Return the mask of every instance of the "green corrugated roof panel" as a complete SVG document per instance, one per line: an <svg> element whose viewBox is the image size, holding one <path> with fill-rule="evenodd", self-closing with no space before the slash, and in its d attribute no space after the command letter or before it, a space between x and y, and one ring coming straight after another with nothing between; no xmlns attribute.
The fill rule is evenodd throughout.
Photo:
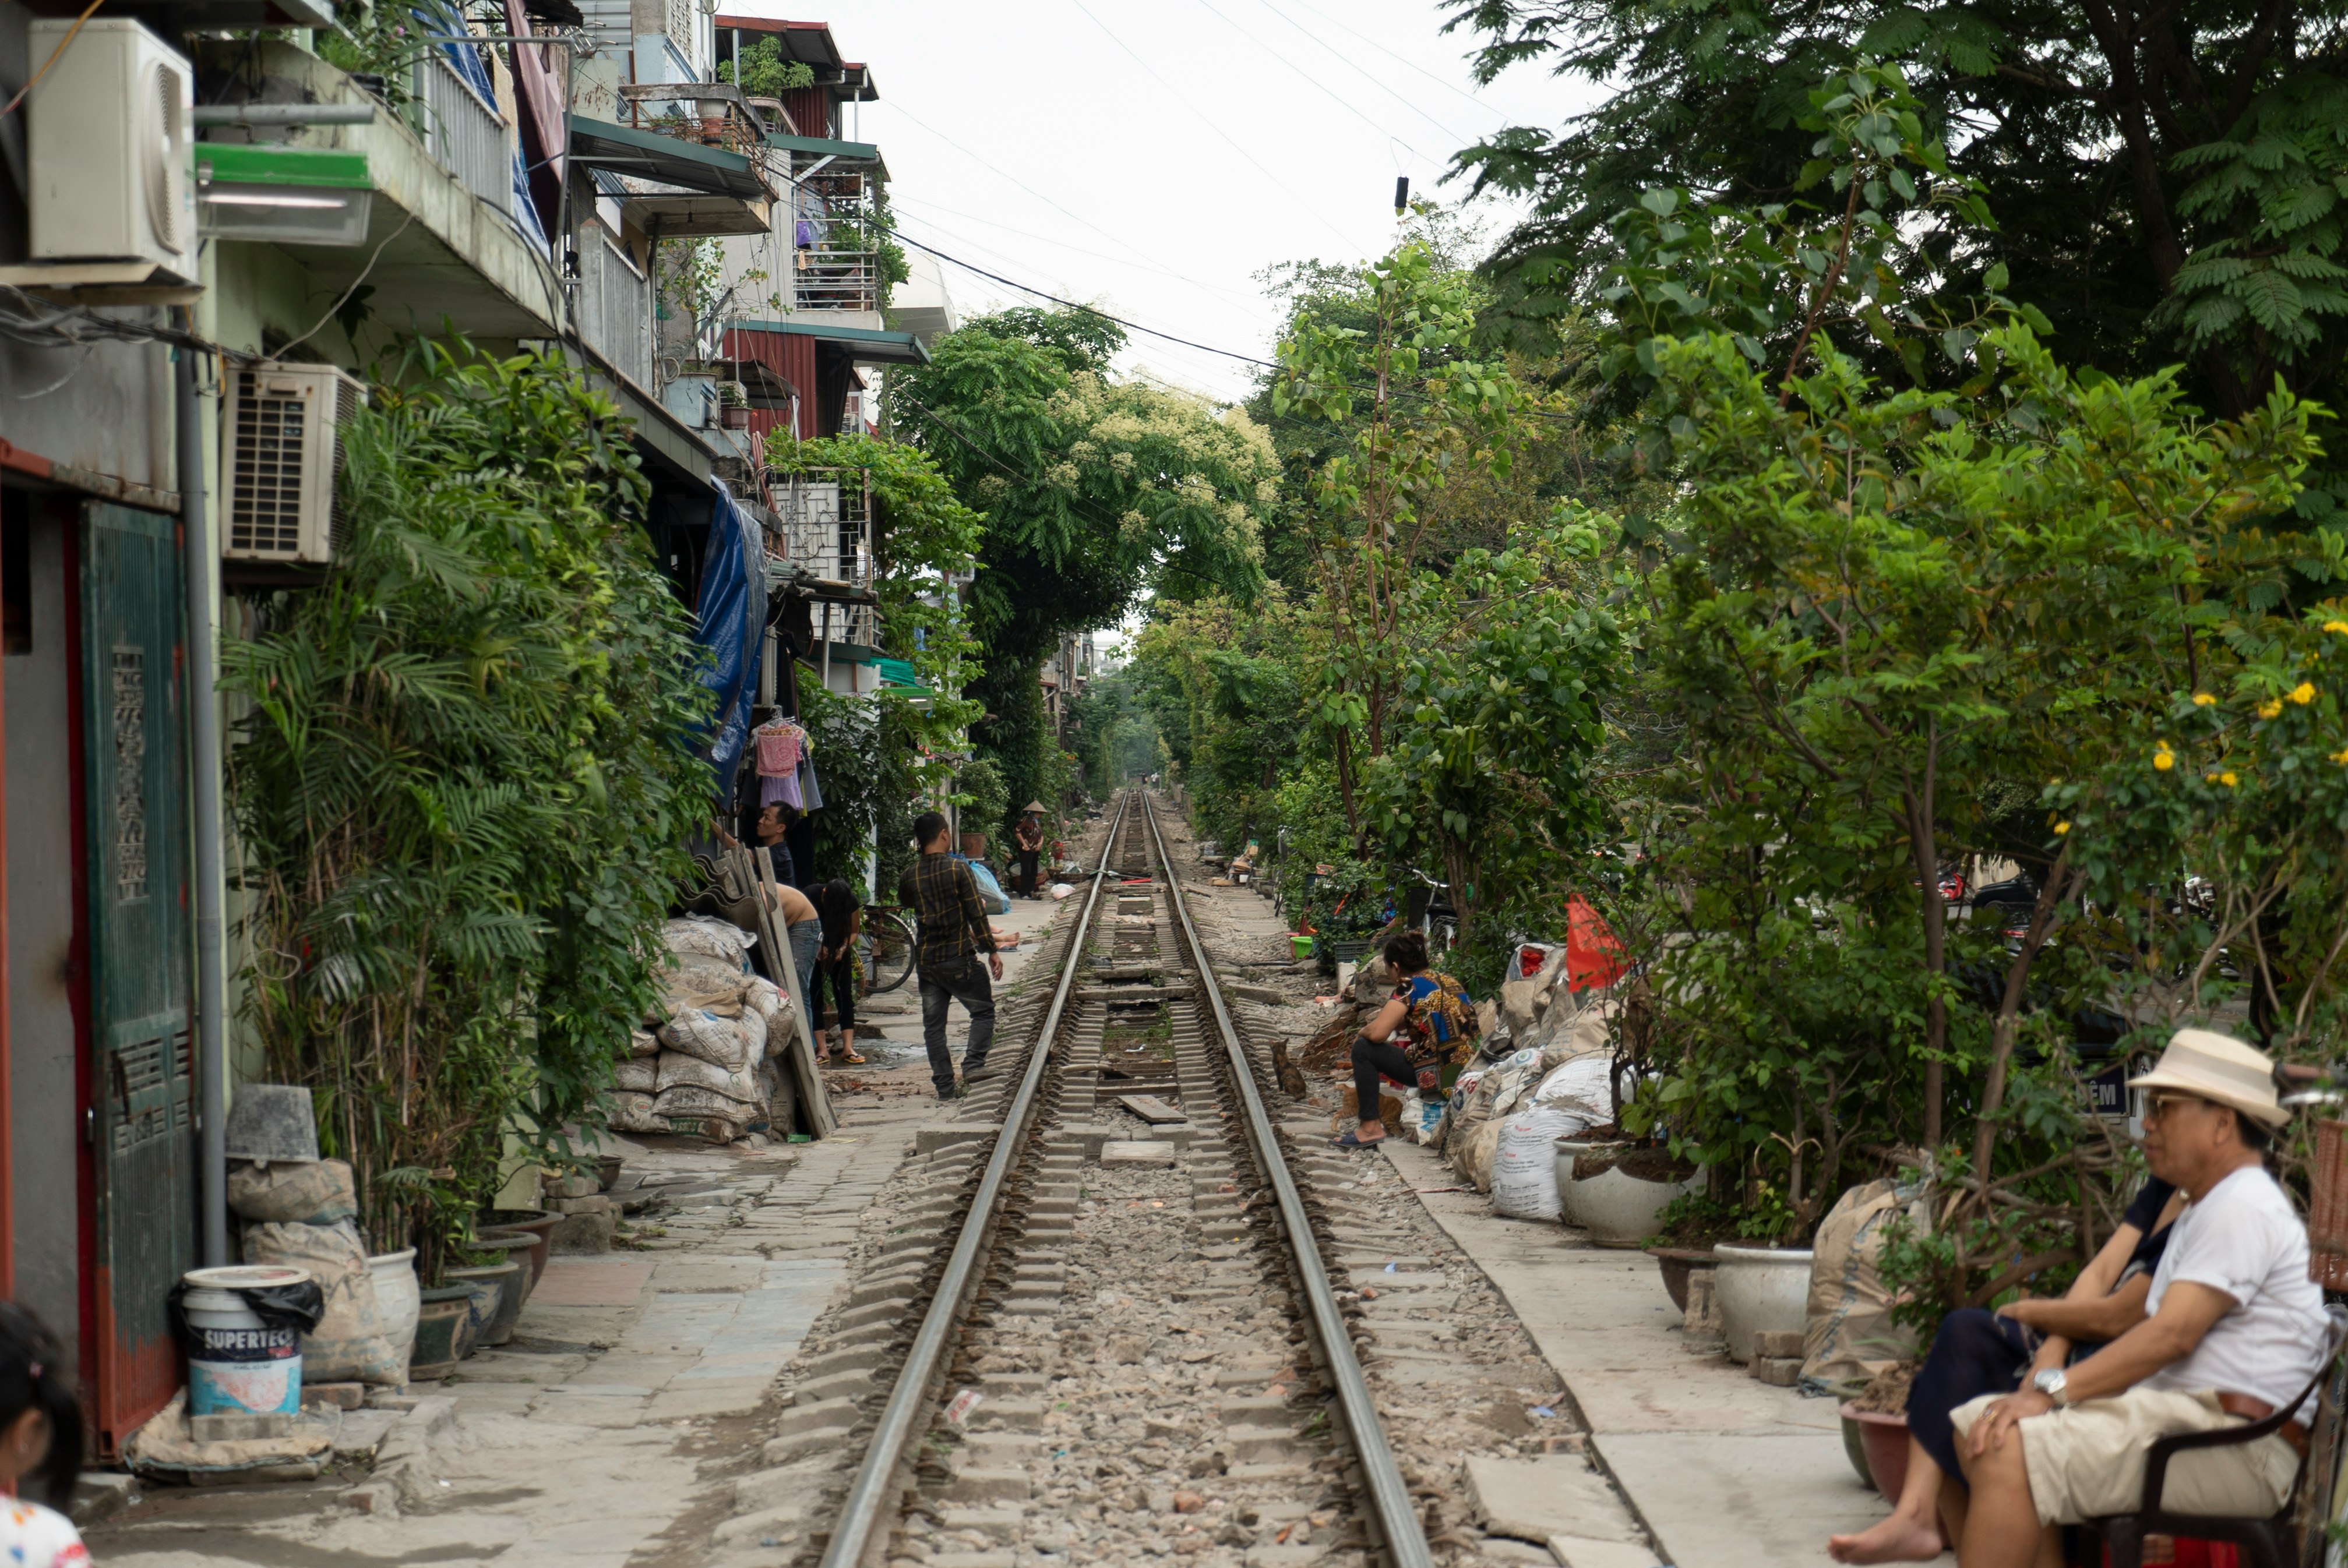
<svg viewBox="0 0 2348 1568"><path fill-rule="evenodd" d="M913 665L904 661L884 658L875 661L881 681L886 684L908 688L917 691L927 691L920 680Z"/></svg>

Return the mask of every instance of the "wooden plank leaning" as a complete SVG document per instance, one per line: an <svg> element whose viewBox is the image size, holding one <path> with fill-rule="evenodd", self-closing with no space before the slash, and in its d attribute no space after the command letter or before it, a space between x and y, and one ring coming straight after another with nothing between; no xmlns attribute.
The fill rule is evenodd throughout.
<svg viewBox="0 0 2348 1568"><path fill-rule="evenodd" d="M762 938L776 980L789 995L795 1024L787 1058L798 1083L799 1104L804 1111L810 1132L819 1139L833 1135L839 1123L830 1105L815 1050L813 1028L779 910L778 885L767 850L761 846L730 851L744 856L753 867Z"/></svg>

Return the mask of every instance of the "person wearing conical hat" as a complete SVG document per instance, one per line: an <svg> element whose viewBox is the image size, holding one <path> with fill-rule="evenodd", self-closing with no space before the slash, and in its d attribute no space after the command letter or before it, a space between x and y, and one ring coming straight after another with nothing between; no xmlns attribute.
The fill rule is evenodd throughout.
<svg viewBox="0 0 2348 1568"><path fill-rule="evenodd" d="M1023 815L1014 830L1017 868L1014 887L1020 896L1032 899L1039 898L1038 865L1044 840L1043 815L1045 809L1040 801L1032 801L1023 811Z"/></svg>
<svg viewBox="0 0 2348 1568"><path fill-rule="evenodd" d="M2311 1277L2306 1228L2266 1165L2267 1150L2290 1114L2278 1100L2271 1060L2250 1044L2211 1030L2188 1028L2176 1032L2153 1071L2128 1081L2146 1093L2145 1145L2151 1172L2188 1196L2154 1274L2142 1320L2084 1360L2045 1368L2012 1395L1982 1395L1952 1411L1963 1478L1942 1492L1962 1568L2019 1568L2061 1561L2058 1527L2158 1506L2168 1514L2251 1519L2270 1518L2289 1502L2302 1464L2316 1402L2304 1397L2333 1346L2321 1290ZM2274 1431L2248 1441L2185 1450L2171 1459L2159 1499L2144 1497L2149 1450L2163 1438L2241 1428L2291 1410Z"/></svg>

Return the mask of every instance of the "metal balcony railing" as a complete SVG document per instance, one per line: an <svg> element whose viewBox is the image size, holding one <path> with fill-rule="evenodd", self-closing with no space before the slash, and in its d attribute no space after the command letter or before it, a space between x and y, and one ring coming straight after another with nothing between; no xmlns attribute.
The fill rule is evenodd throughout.
<svg viewBox="0 0 2348 1568"><path fill-rule="evenodd" d="M599 224L590 224L582 231L580 250L581 273L577 305L579 332L584 343L640 387L650 391L654 382L650 282Z"/></svg>
<svg viewBox="0 0 2348 1568"><path fill-rule="evenodd" d="M625 112L623 122L633 128L645 130L748 157L762 166L767 162L766 121L738 87L730 83L706 82L699 83L630 83L619 88Z"/></svg>
<svg viewBox="0 0 2348 1568"><path fill-rule="evenodd" d="M506 123L496 108L460 76L442 53L437 50L416 64L413 88L420 131L430 154L473 193L502 213L510 214L513 196L510 151Z"/></svg>

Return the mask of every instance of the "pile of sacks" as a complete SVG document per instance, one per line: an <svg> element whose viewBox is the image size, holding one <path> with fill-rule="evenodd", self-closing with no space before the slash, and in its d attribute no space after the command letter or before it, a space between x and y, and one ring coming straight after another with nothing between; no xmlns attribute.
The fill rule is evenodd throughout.
<svg viewBox="0 0 2348 1568"><path fill-rule="evenodd" d="M1540 1043L1522 1045L1493 1063L1461 1073L1447 1097L1429 1102L1413 1094L1406 1098L1403 1124L1406 1134L1439 1148L1447 1163L1493 1199L1495 1212L1509 1217L1555 1221L1560 1214L1554 1163L1556 1140L1613 1123L1617 1112L1612 1085L1612 1000L1596 1000L1578 1007L1561 991L1568 1005L1530 1032Z"/></svg>
<svg viewBox="0 0 2348 1568"><path fill-rule="evenodd" d="M664 1013L633 1032L633 1057L617 1067L609 1124L622 1132L674 1132L728 1143L757 1128L789 1124L787 1106L778 1118L775 1104L785 1081L778 1061L795 1025L788 995L750 969L747 955L753 938L728 921L693 916L665 922L662 940L676 964L664 979Z"/></svg>

